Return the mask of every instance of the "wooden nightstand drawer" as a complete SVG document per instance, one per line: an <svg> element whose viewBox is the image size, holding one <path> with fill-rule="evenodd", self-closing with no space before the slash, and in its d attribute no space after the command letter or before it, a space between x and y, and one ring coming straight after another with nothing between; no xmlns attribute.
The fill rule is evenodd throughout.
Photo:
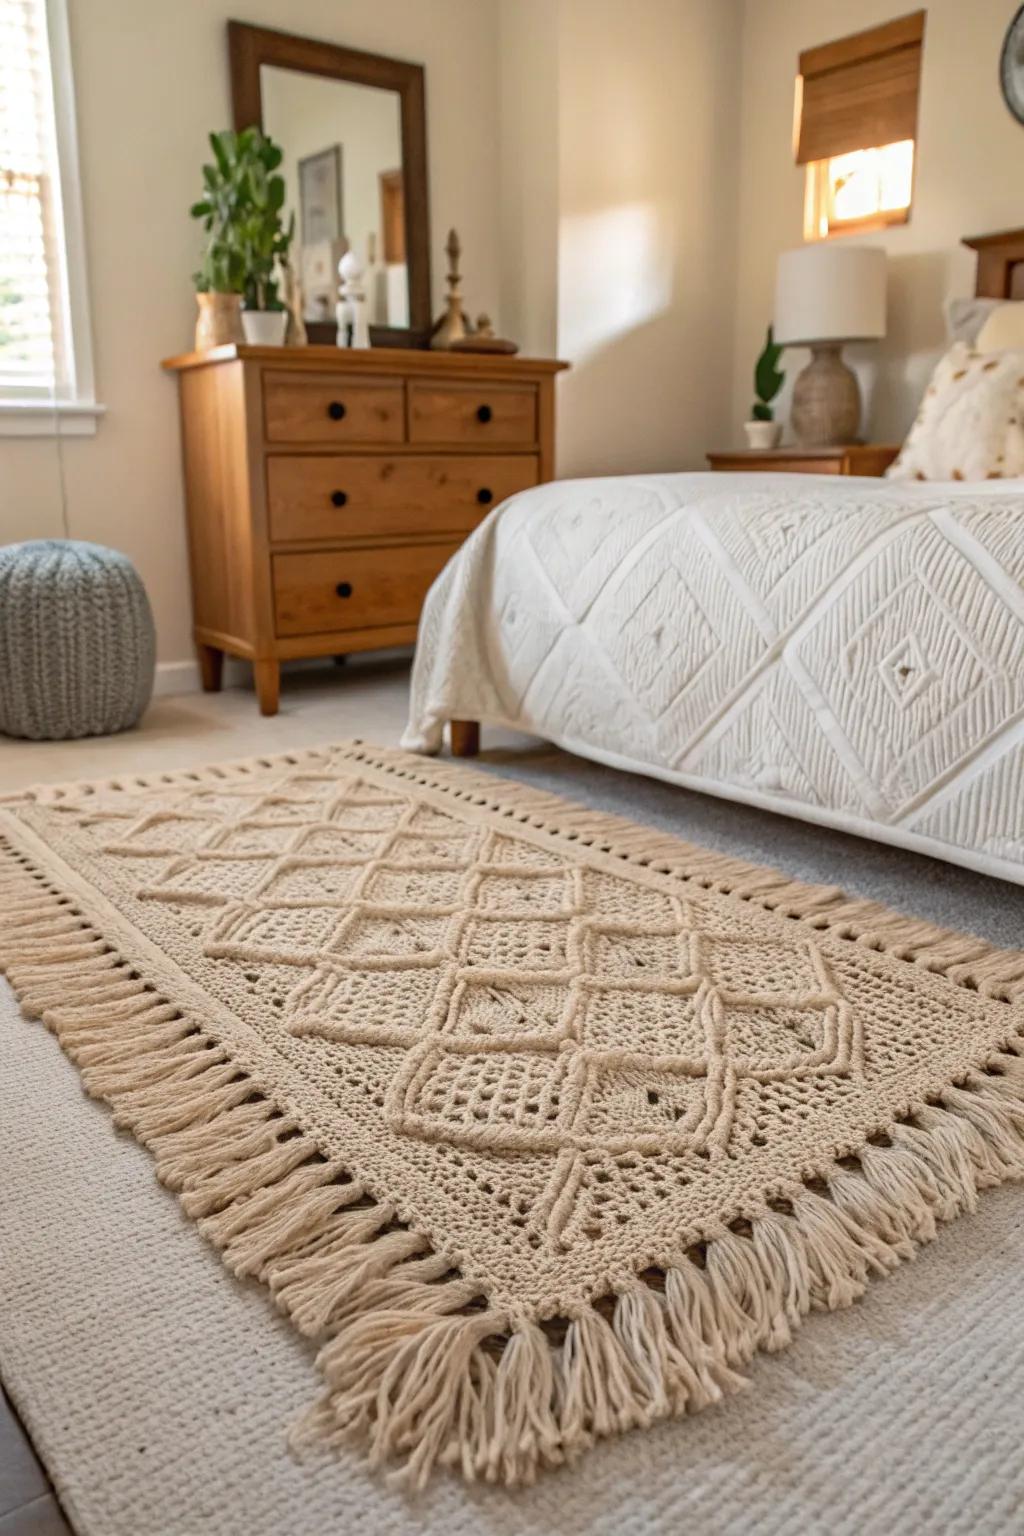
<svg viewBox="0 0 1024 1536"><path fill-rule="evenodd" d="M458 540L436 544L281 554L272 557L276 635L289 636L339 632L417 622L428 588L460 544Z"/></svg>
<svg viewBox="0 0 1024 1536"><path fill-rule="evenodd" d="M539 482L539 462L532 456L331 456L280 455L267 458L267 488L271 540L280 542L419 533L469 532L502 499Z"/></svg>
<svg viewBox="0 0 1024 1536"><path fill-rule="evenodd" d="M266 372L263 379L264 424L267 441L285 443L396 444L404 440L404 391L401 381L355 379L339 374Z"/></svg>
<svg viewBox="0 0 1024 1536"><path fill-rule="evenodd" d="M451 384L416 380L408 384L409 441L418 444L472 445L482 450L494 447L531 447L537 441L537 392L535 387L498 384Z"/></svg>

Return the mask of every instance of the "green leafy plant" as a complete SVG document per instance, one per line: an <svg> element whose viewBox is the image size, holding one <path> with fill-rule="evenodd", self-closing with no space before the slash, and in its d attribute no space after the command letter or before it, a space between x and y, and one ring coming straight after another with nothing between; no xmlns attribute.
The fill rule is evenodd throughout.
<svg viewBox="0 0 1024 1536"><path fill-rule="evenodd" d="M285 181L277 172L283 157L282 149L255 127L236 132L227 130L208 136L214 159L202 167L204 194L190 209L191 216L202 221L208 239L201 266L193 277L199 292L242 293L248 309L279 310L284 307L278 296L278 263L286 259L294 234L294 214L285 227L281 215L285 199Z"/></svg>
<svg viewBox="0 0 1024 1536"><path fill-rule="evenodd" d="M774 420L771 403L779 392L786 376L777 367L783 350L782 346L774 342L772 326L768 326L765 345L755 364L754 375L755 400L751 415L752 419L766 422Z"/></svg>

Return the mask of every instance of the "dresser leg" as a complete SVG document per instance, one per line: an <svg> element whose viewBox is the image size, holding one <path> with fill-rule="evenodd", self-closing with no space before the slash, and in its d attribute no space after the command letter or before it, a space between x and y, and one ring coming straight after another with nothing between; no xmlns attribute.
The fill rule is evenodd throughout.
<svg viewBox="0 0 1024 1536"><path fill-rule="evenodd" d="M224 653L215 647L196 641L196 648L202 688L206 692L220 692L222 684Z"/></svg>
<svg viewBox="0 0 1024 1536"><path fill-rule="evenodd" d="M253 662L254 678L260 712L264 716L277 715L279 704L280 664L276 659L258 659Z"/></svg>
<svg viewBox="0 0 1024 1536"><path fill-rule="evenodd" d="M477 756L480 745L480 732L479 723L475 721L451 720L450 725L451 754L457 758Z"/></svg>

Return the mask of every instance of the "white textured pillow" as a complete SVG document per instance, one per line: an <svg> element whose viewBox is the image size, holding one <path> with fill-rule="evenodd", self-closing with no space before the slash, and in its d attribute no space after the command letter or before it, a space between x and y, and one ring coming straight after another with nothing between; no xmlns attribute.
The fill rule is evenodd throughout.
<svg viewBox="0 0 1024 1536"><path fill-rule="evenodd" d="M916 419L896 461L887 469L887 477L899 479L976 481L1024 476L1024 351L984 354L957 342L936 366Z"/></svg>
<svg viewBox="0 0 1024 1536"><path fill-rule="evenodd" d="M976 345L978 336L984 324L994 310L1003 306L1004 300L981 297L951 298L946 301L945 310L947 337L949 344L964 342L970 345Z"/></svg>
<svg viewBox="0 0 1024 1536"><path fill-rule="evenodd" d="M1024 348L1024 301L1000 303L987 316L973 344L978 351L989 352Z"/></svg>

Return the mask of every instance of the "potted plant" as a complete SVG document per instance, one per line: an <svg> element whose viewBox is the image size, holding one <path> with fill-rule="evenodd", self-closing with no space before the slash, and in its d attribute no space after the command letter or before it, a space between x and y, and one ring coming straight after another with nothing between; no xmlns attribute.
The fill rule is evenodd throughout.
<svg viewBox="0 0 1024 1536"><path fill-rule="evenodd" d="M785 376L777 367L783 348L774 342L772 327L768 326L764 348L756 361L754 373L755 397L750 419L744 426L749 448L761 451L777 447L781 436L781 424L774 421L772 403L781 389Z"/></svg>
<svg viewBox="0 0 1024 1536"><path fill-rule="evenodd" d="M197 346L210 346L226 340L246 340L253 344L283 344L288 314L278 295L278 262L285 260L294 234L294 215L285 227L280 214L285 200L285 180L276 171L282 160L282 150L256 127L237 132L229 130L209 135L215 162L203 166L204 197L191 208L192 216L201 220L208 237L207 248L196 281L201 320L197 326ZM211 324L204 329L204 314L211 316ZM230 324L231 335L222 334ZM246 308L239 315L243 298Z"/></svg>
<svg viewBox="0 0 1024 1536"><path fill-rule="evenodd" d="M202 220L207 236L206 246L199 269L193 276L199 310L195 338L196 349L200 350L226 343L240 343L245 340L240 319L244 285L244 265L237 239L237 216L238 188L230 172L229 152L224 140L233 139L234 135L210 133L209 141L214 153L214 163L202 166L204 194L190 209L191 217Z"/></svg>

